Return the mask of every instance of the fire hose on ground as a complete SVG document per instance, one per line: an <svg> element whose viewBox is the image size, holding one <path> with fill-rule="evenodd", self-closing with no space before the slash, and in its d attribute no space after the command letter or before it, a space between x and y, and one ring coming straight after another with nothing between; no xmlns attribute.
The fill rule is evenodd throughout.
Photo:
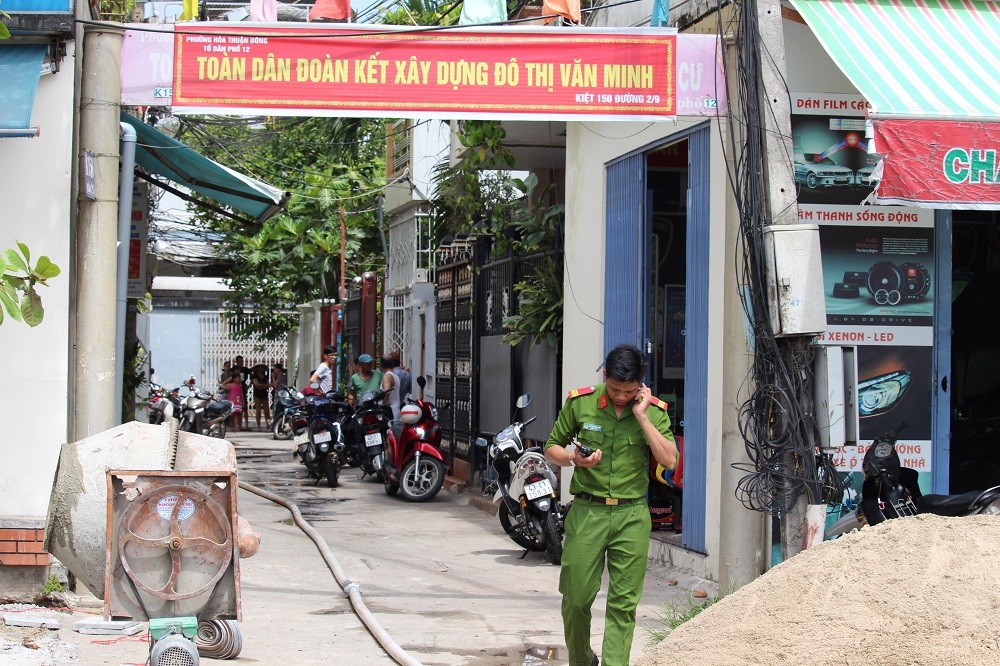
<svg viewBox="0 0 1000 666"><path fill-rule="evenodd" d="M403 666L421 666L420 662L411 657L391 638L365 604L362 598L359 584L349 579L322 537L302 516L295 504L279 496L247 483L241 481L237 484L242 489L285 507L290 511L297 526L301 529L313 540L325 562L348 597L357 616L390 657Z"/></svg>

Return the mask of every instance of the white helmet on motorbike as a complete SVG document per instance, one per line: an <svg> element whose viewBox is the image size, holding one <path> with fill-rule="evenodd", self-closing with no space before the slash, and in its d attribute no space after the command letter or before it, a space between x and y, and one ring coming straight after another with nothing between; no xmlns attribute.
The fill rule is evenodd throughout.
<svg viewBox="0 0 1000 666"><path fill-rule="evenodd" d="M415 404L407 404L402 407L400 411L400 417L403 422L411 425L416 423L420 420L422 413L421 408Z"/></svg>

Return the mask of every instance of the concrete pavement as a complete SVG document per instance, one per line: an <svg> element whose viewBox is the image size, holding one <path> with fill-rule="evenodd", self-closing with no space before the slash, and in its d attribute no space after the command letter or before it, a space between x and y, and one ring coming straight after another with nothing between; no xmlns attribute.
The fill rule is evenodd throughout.
<svg viewBox="0 0 1000 666"><path fill-rule="evenodd" d="M243 432L230 435L239 456L239 479L295 502L306 520L322 535L349 577L360 584L365 603L392 638L416 660L429 665L566 664L559 607L558 568L546 562L544 553L524 553L503 532L496 517L469 503L470 493L452 495L444 492L427 504L413 504L385 495L382 485L369 478L361 480L353 469L343 469L339 488L313 483L292 453L292 443L274 441L268 433ZM253 558L241 560L243 650L238 660L246 663L337 664L393 664L359 619L311 540L294 524L288 509L241 489L238 510L262 536L259 552ZM633 659L646 648L649 627L663 628L658 619L666 602L686 606L689 593L697 587L716 594L712 583L651 563L638 616ZM59 637L75 646L79 664L142 664L148 647L134 638L111 641L62 629ZM595 604L593 645L599 652L606 596L602 590ZM71 599L75 607L100 613L100 602L84 591Z"/></svg>

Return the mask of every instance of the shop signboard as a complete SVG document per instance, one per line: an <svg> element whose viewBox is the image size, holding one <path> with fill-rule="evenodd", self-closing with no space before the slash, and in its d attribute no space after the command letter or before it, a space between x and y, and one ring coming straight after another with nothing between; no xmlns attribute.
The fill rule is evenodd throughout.
<svg viewBox="0 0 1000 666"><path fill-rule="evenodd" d="M885 119L873 121L875 144L882 155L881 179L876 189L877 202L935 208L948 208L1000 210L1000 123L994 122Z"/></svg>

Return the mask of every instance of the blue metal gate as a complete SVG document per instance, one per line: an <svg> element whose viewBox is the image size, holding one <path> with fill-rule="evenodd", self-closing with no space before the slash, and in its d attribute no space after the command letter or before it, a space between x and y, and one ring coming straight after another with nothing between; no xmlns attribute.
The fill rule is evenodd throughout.
<svg viewBox="0 0 1000 666"><path fill-rule="evenodd" d="M607 206L605 269L604 333L604 355L620 343L632 344L647 352L649 305L649 282L651 235L646 210L646 158L644 153L636 153L607 165Z"/></svg>
<svg viewBox="0 0 1000 666"><path fill-rule="evenodd" d="M710 127L706 124L687 133L688 145L687 259L685 321L685 375L684 440L685 444L684 499L682 506L682 542L685 548L705 553L707 449L708 332L708 284L703 273L710 249L710 215L709 183ZM607 191L604 323L604 354L622 342L634 344L649 354L650 282L652 226L646 196L646 153L657 146L646 147L607 165ZM674 142L684 137L675 134L668 141Z"/></svg>

